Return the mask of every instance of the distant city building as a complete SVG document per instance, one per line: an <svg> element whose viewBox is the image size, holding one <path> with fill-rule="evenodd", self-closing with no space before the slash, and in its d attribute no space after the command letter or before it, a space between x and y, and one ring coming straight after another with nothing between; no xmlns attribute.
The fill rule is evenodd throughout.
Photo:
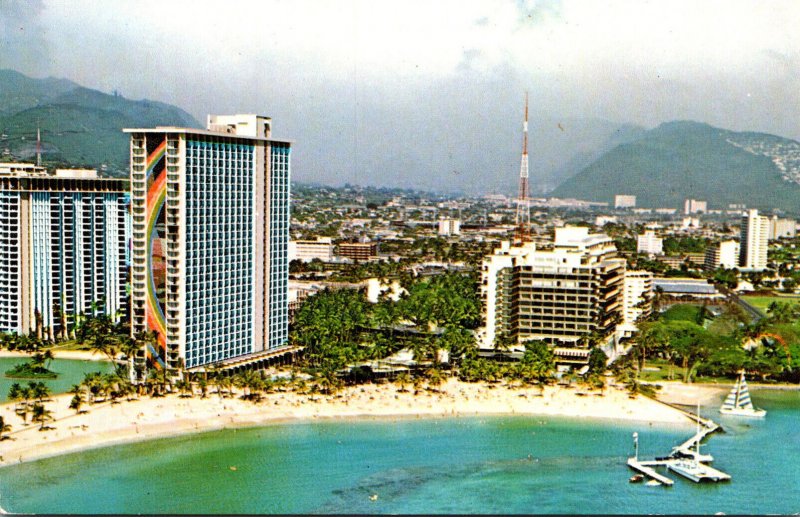
<svg viewBox="0 0 800 517"><path fill-rule="evenodd" d="M653 289L653 274L648 271L626 271L624 278L623 315L621 329L625 334L631 334L637 330L636 322L639 318L646 317L651 313L652 307L650 303Z"/></svg>
<svg viewBox="0 0 800 517"><path fill-rule="evenodd" d="M1 164L0 169L0 331L26 334L36 329L49 338L64 337L77 320L75 316L106 313L116 320L127 308L128 248L131 228L130 223L128 181L120 179L100 179L95 170L75 170L61 169L49 175L44 168L29 164Z"/></svg>
<svg viewBox="0 0 800 517"><path fill-rule="evenodd" d="M765 269L767 265L767 255L769 231L769 218L758 215L758 210L752 209L743 215L741 222L740 252L739 263L740 267L747 270L758 271Z"/></svg>
<svg viewBox="0 0 800 517"><path fill-rule="evenodd" d="M617 223L618 220L617 216L610 216L599 215L595 217L594 226L602 227L609 223Z"/></svg>
<svg viewBox="0 0 800 517"><path fill-rule="evenodd" d="M683 217L681 223L681 229L687 229L698 228L701 226L699 218L695 217Z"/></svg>
<svg viewBox="0 0 800 517"><path fill-rule="evenodd" d="M636 195L615 195L614 202L614 208L632 208L636 206Z"/></svg>
<svg viewBox="0 0 800 517"><path fill-rule="evenodd" d="M707 202L698 200L690 199L686 199L684 205L684 214L688 215L707 212Z"/></svg>
<svg viewBox="0 0 800 517"><path fill-rule="evenodd" d="M613 240L603 234L589 234L586 227L556 228L553 248L539 250L534 242L513 247L506 241L483 261L481 289L486 326L483 333L484 348L494 347L496 337L505 336L514 343L521 344L529 340L542 340L554 345L577 346L582 337L595 333L608 338L622 318L625 260L618 257Z"/></svg>
<svg viewBox="0 0 800 517"><path fill-rule="evenodd" d="M773 216L769 221L769 240L773 240L783 238L794 238L796 235L796 221L793 219L788 219L778 218L777 216Z"/></svg>
<svg viewBox="0 0 800 517"><path fill-rule="evenodd" d="M148 365L158 368L195 368L236 359L238 365L258 361L288 344L288 264L290 157L290 142L271 138L271 119L255 115L209 116L206 130L172 127L124 130L130 135L133 229L132 333L155 331L158 343L148 344L144 353ZM165 265L165 276L159 279L154 270L154 243L161 238Z"/></svg>
<svg viewBox="0 0 800 517"><path fill-rule="evenodd" d="M319 237L315 240L299 240L289 241L288 246L288 251L289 261L295 260L299 260L306 263L316 259L326 262L331 262L334 258L334 246L330 237Z"/></svg>
<svg viewBox="0 0 800 517"><path fill-rule="evenodd" d="M369 242L363 243L359 242L357 243L340 243L338 246L338 256L345 257L357 261L365 261L377 256L378 252L378 245L374 242Z"/></svg>
<svg viewBox="0 0 800 517"><path fill-rule="evenodd" d="M444 218L438 220L438 235L443 236L453 236L460 235L461 231L461 221L458 219L454 219Z"/></svg>
<svg viewBox="0 0 800 517"><path fill-rule="evenodd" d="M737 268L739 265L739 243L734 240L728 240L709 245L706 250L704 268L710 271L720 268L729 269Z"/></svg>
<svg viewBox="0 0 800 517"><path fill-rule="evenodd" d="M645 253L651 255L657 255L662 253L663 249L663 239L656 236L655 232L651 230L645 230L644 234L637 236L637 253Z"/></svg>

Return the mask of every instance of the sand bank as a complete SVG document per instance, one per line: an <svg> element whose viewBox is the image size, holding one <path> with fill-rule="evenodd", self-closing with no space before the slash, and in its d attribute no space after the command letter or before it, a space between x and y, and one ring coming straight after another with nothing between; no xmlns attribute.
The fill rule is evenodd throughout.
<svg viewBox="0 0 800 517"><path fill-rule="evenodd" d="M110 361L106 355L92 351L86 350L65 350L51 349L54 358L59 359L87 360L94 361ZM0 358L5 357L11 357L30 358L31 354L16 351L0 350Z"/></svg>
<svg viewBox="0 0 800 517"><path fill-rule="evenodd" d="M79 415L68 409L70 395L57 396L47 405L56 420L48 423L52 430L39 431L39 424L24 425L11 404L0 405L0 413L13 427L10 440L0 441L0 466L97 447L147 439L229 427L262 425L290 421L308 421L329 418L412 417L437 417L500 414L542 415L633 420L648 423L691 425L681 412L642 396L630 398L626 392L616 388L606 388L604 395L575 388L513 388L497 385L464 383L451 379L436 392L422 391L414 396L412 388L402 392L394 385L366 385L346 388L335 396L302 395L291 392L267 394L258 404L211 394L206 398L182 398L173 394L158 398L143 397L137 400L86 406L87 412Z"/></svg>

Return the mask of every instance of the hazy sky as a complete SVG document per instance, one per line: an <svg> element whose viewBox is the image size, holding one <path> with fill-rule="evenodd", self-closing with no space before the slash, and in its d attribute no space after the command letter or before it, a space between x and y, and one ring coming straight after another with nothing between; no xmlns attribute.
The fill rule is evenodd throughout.
<svg viewBox="0 0 800 517"><path fill-rule="evenodd" d="M800 139L800 1L644 1L490 1L376 0L294 1L0 0L0 68L12 68L33 77L59 76L108 93L115 89L130 99L148 98L179 105L204 123L206 113L255 112L273 117L274 135L295 139L294 177L301 180L319 179L330 183L405 184L434 188L453 185L471 190L493 189L515 184L519 161L523 92L530 91L532 120L602 119L652 127L668 120L691 119L734 130L755 130ZM546 144L553 135L531 133L532 165L539 141Z"/></svg>

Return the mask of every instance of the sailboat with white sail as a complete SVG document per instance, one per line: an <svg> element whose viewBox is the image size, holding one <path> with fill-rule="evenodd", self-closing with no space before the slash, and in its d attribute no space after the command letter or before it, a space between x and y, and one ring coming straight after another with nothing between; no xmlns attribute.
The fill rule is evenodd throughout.
<svg viewBox="0 0 800 517"><path fill-rule="evenodd" d="M736 383L728 395L720 409L721 414L726 415L759 418L763 418L766 414L766 410L755 408L751 400L747 384L745 378L745 372L741 371Z"/></svg>

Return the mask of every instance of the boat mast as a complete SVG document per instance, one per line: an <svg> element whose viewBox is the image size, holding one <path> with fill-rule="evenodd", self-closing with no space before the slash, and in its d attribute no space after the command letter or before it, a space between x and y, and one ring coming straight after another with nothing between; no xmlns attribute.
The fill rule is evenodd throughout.
<svg viewBox="0 0 800 517"><path fill-rule="evenodd" d="M740 408L739 400L740 400L741 387L741 383L744 373L742 369L736 383L735 402L734 407L738 409Z"/></svg>

